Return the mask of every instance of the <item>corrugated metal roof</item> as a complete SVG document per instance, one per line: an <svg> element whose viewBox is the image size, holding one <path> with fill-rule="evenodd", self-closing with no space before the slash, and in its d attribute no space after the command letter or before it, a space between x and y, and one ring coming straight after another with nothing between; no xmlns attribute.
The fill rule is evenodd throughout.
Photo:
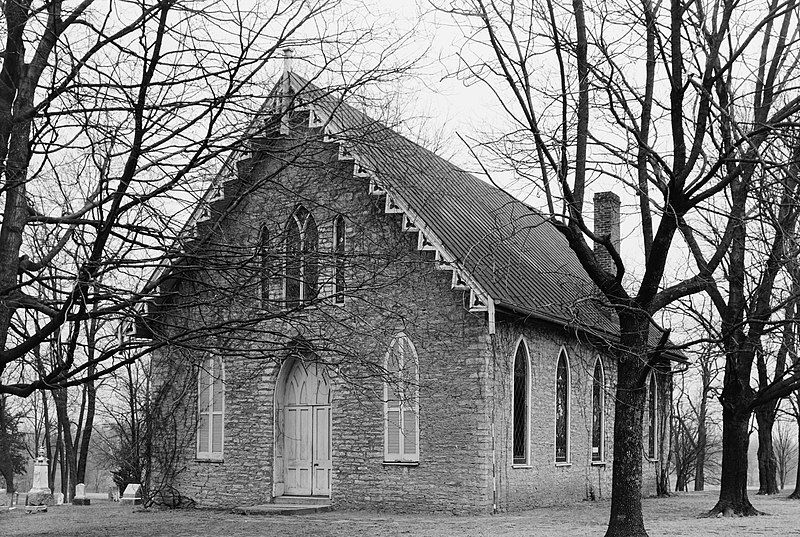
<svg viewBox="0 0 800 537"><path fill-rule="evenodd" d="M445 247L498 305L569 324L613 334L618 333L618 322L612 312L599 306L595 288L562 234L536 210L498 188L481 180L313 85L292 73L292 86L298 95L330 119L328 131L338 140L343 140L359 158L359 163L378 178L389 192L398 196L417 214Z"/></svg>

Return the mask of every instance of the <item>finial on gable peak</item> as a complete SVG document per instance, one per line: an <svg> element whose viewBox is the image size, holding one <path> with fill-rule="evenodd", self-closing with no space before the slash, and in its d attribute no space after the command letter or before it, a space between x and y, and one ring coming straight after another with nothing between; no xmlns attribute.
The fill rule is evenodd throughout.
<svg viewBox="0 0 800 537"><path fill-rule="evenodd" d="M288 47L283 49L284 55L284 73L292 73L293 71L294 50Z"/></svg>

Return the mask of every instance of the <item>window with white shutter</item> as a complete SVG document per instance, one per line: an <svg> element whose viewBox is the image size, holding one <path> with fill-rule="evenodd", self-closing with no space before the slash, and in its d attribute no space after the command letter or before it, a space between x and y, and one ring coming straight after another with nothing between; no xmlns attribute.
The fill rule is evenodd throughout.
<svg viewBox="0 0 800 537"><path fill-rule="evenodd" d="M224 440L224 373L221 358L215 357L204 360L198 373L198 409L197 459L222 459Z"/></svg>
<svg viewBox="0 0 800 537"><path fill-rule="evenodd" d="M419 366L417 353L410 339L402 333L394 338L387 353L385 362L386 378L384 384L385 462L419 462Z"/></svg>

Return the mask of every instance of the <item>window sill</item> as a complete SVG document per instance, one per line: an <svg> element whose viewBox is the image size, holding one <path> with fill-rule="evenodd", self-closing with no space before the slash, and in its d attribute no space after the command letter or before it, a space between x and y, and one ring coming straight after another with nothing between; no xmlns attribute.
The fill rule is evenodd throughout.
<svg viewBox="0 0 800 537"><path fill-rule="evenodd" d="M222 458L199 457L195 457L194 462L201 463L211 463L222 464L225 460Z"/></svg>
<svg viewBox="0 0 800 537"><path fill-rule="evenodd" d="M384 466L399 466L416 467L420 465L419 461L383 461L382 464Z"/></svg>
<svg viewBox="0 0 800 537"><path fill-rule="evenodd" d="M608 464L606 463L608 462L600 460L602 461L591 461L591 466L605 467Z"/></svg>
<svg viewBox="0 0 800 537"><path fill-rule="evenodd" d="M531 469L534 467L530 464L512 464L512 469Z"/></svg>
<svg viewBox="0 0 800 537"><path fill-rule="evenodd" d="M557 467L570 467L572 466L572 462L556 462L555 465Z"/></svg>
<svg viewBox="0 0 800 537"><path fill-rule="evenodd" d="M646 460L651 463L655 463L659 462L659 459L655 458L652 458L646 457Z"/></svg>

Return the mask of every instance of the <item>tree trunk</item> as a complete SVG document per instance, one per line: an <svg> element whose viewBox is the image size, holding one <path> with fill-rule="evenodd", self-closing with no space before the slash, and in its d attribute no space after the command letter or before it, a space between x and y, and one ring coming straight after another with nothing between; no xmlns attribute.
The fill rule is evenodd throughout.
<svg viewBox="0 0 800 537"><path fill-rule="evenodd" d="M727 516L737 515L748 516L762 514L753 507L748 498L747 491L747 479L749 432L749 414L746 405L739 404L734 408L730 405L723 405L723 452L720 494L718 502L708 515L714 515L721 513Z"/></svg>
<svg viewBox="0 0 800 537"><path fill-rule="evenodd" d="M7 448L0 452L0 471L6 483L6 489L9 493L14 492L14 466L12 444L12 429L5 419L7 415L5 408L5 398L0 398L0 435L7 439Z"/></svg>
<svg viewBox="0 0 800 537"><path fill-rule="evenodd" d="M63 438L60 439L58 446L58 454L61 482L60 484L61 492L64 496L65 501L72 498L69 494L69 475L67 463L66 464L65 450Z"/></svg>
<svg viewBox="0 0 800 537"><path fill-rule="evenodd" d="M775 418L775 414L770 404L763 407L759 407L755 412L758 425L758 438L759 442L758 451L759 479L759 490L757 494L762 495L769 495L778 494L779 490L777 480L777 459L774 452L772 435Z"/></svg>
<svg viewBox="0 0 800 537"><path fill-rule="evenodd" d="M645 404L645 380L642 369L647 357L646 345L649 319L643 315L625 319L621 313L620 322L622 336L620 344L621 350L619 359L615 409L613 473L611 511L606 537L647 536L642 515L642 468L643 446L643 416Z"/></svg>
<svg viewBox="0 0 800 537"><path fill-rule="evenodd" d="M704 389L701 396L700 406L698 416L697 444L695 468L694 491L703 491L705 478L704 471L705 462L706 458L707 440L706 417L707 413L707 404L708 398L707 391Z"/></svg>
<svg viewBox="0 0 800 537"><path fill-rule="evenodd" d="M684 471L678 470L676 477L676 481L675 490L678 492L686 492L688 487L687 484L688 479Z"/></svg>
<svg viewBox="0 0 800 537"><path fill-rule="evenodd" d="M672 373L669 368L669 361L665 364L660 364L657 376L658 384L658 429L657 446L658 452L656 492L658 497L670 497L669 475L672 456L671 429L672 421L671 416L673 403L672 399L673 385Z"/></svg>
<svg viewBox="0 0 800 537"><path fill-rule="evenodd" d="M675 460L675 468L676 478L675 489L677 492L681 492L685 490L687 486L687 474L685 470L686 463L683 458L682 441L682 433L680 427L672 427L672 433L674 437L673 444L676 448L674 452Z"/></svg>
<svg viewBox="0 0 800 537"><path fill-rule="evenodd" d="M65 493L65 499L74 497L77 473L77 469L76 456L72 434L71 424L69 418L67 407L67 388L59 388L52 391L56 408L57 418L63 437L62 479L65 474L69 477L67 478L68 486ZM62 482L62 489L66 488Z"/></svg>
<svg viewBox="0 0 800 537"><path fill-rule="evenodd" d="M90 443L91 435L93 431L93 420L95 412L96 400L96 389L93 381L89 381L84 387L86 391L87 401L87 407L85 420L81 436L80 446L77 455L77 462L76 483L85 483L85 475ZM89 375L93 373L92 368L90 368Z"/></svg>
<svg viewBox="0 0 800 537"><path fill-rule="evenodd" d="M15 492L14 480L14 476L13 471L9 472L4 468L0 468L0 473L2 473L4 479L6 484L5 488L7 493L11 493Z"/></svg>
<svg viewBox="0 0 800 537"><path fill-rule="evenodd" d="M46 424L46 450L49 461L48 482L48 487L50 490L55 491L55 481L57 465L59 464L59 456L61 449L62 441L60 428L56 427L56 439L55 446L53 446L50 437L50 432L51 426L48 416Z"/></svg>
<svg viewBox="0 0 800 537"><path fill-rule="evenodd" d="M796 499L800 500L800 389L796 394L796 400L798 404L796 417L798 432L798 438L797 445L798 449L797 466L796 481L795 490L789 495L789 499Z"/></svg>

